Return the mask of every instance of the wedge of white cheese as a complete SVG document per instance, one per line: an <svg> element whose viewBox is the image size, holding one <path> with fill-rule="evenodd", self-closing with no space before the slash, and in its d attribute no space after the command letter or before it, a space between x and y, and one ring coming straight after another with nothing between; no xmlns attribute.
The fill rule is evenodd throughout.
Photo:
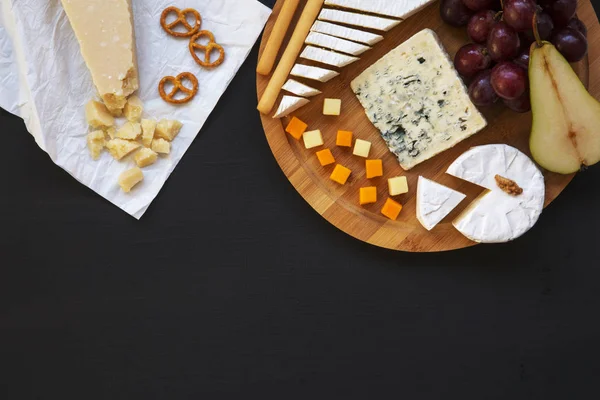
<svg viewBox="0 0 600 400"><path fill-rule="evenodd" d="M339 75L339 73L335 71L323 68L305 65L303 64L295 64L290 74L293 76L314 80L321 82L327 82L335 77Z"/></svg>
<svg viewBox="0 0 600 400"><path fill-rule="evenodd" d="M325 0L325 5L355 10L368 13L384 15L397 18L405 19L417 12L435 0L349 0Z"/></svg>
<svg viewBox="0 0 600 400"><path fill-rule="evenodd" d="M360 30L322 21L315 21L311 29L312 32L317 32L341 38L368 45L373 45L383 40L383 36Z"/></svg>
<svg viewBox="0 0 600 400"><path fill-rule="evenodd" d="M417 211L416 209L417 218L424 228L431 231L436 226L462 202L466 197L466 195L423 177L419 175L417 193Z"/></svg>
<svg viewBox="0 0 600 400"><path fill-rule="evenodd" d="M98 92L107 107L112 110L121 110L125 106L127 97L139 88L136 54L135 38L130 0L90 0L86 1L62 0L63 7L78 40L82 54Z"/></svg>
<svg viewBox="0 0 600 400"><path fill-rule="evenodd" d="M291 78L283 85L282 89L286 91L301 97L312 97L317 95L321 93L321 91L299 82Z"/></svg>
<svg viewBox="0 0 600 400"><path fill-rule="evenodd" d="M309 103L310 101L307 99L300 97L284 95L278 108L273 117L276 119L284 117L288 115Z"/></svg>
<svg viewBox="0 0 600 400"><path fill-rule="evenodd" d="M403 169L408 170L444 151L483 129L487 124L484 118L471 101L463 83L433 31L424 29L390 52L366 70L351 83L352 89L365 109L367 116L380 132L391 152L395 154Z"/></svg>
<svg viewBox="0 0 600 400"><path fill-rule="evenodd" d="M305 47L305 48L300 55L300 58L306 59L333 66L340 68L348 65L360 59L359 58L331 51L326 50L309 45Z"/></svg>
<svg viewBox="0 0 600 400"><path fill-rule="evenodd" d="M316 32L310 32L305 41L306 44L317 46L323 48L330 49L339 52L349 54L354 56L358 56L366 51L372 49L368 46L332 36Z"/></svg>
<svg viewBox="0 0 600 400"><path fill-rule="evenodd" d="M448 168L447 173L454 176L482 187L488 189L466 209L453 223L457 230L471 240L482 243L497 243L511 241L521 236L534 226L538 220L543 209L545 197L545 185L543 175L530 158L518 150L508 145L501 144L474 147L462 155ZM508 179L515 183L524 191L520 194L514 195L506 193L497 183L496 176Z"/></svg>
<svg viewBox="0 0 600 400"><path fill-rule="evenodd" d="M397 20L355 13L333 9L329 9L323 8L318 17L319 20L333 22L370 29L381 31L388 31L399 24L401 21Z"/></svg>

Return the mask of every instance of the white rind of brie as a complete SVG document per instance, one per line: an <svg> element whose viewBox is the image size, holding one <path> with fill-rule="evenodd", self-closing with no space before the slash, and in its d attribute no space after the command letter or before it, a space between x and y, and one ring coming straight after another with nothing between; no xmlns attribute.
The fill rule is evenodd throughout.
<svg viewBox="0 0 600 400"><path fill-rule="evenodd" d="M306 39L305 43L311 45L333 50L339 52L357 56L371 49L369 46L364 45L340 38L316 32L310 32Z"/></svg>
<svg viewBox="0 0 600 400"><path fill-rule="evenodd" d="M456 177L488 189L466 209L453 223L457 230L471 240L481 243L500 243L513 240L521 236L534 226L543 211L545 196L545 184L543 175L530 158L518 150L508 145L499 144L474 147L459 157L448 169L447 173ZM508 194L498 187L495 178L496 174L512 180L523 189L523 193L515 196Z"/></svg>
<svg viewBox="0 0 600 400"><path fill-rule="evenodd" d="M273 117L275 119L281 118L286 116L302 107L310 102L309 100L304 98L293 96L284 95L278 108Z"/></svg>
<svg viewBox="0 0 600 400"><path fill-rule="evenodd" d="M282 89L286 91L301 97L312 97L317 95L321 93L321 91L299 82L293 79L288 79L288 81L283 85Z"/></svg>
<svg viewBox="0 0 600 400"><path fill-rule="evenodd" d="M335 71L323 68L301 64L295 64L290 74L293 76L314 80L325 83L339 75L339 73Z"/></svg>
<svg viewBox="0 0 600 400"><path fill-rule="evenodd" d="M359 58L331 51L326 50L312 46L306 46L302 52L299 58L310 60L324 64L334 66L339 68L344 67L360 59Z"/></svg>
<svg viewBox="0 0 600 400"><path fill-rule="evenodd" d="M419 175L417 193L417 218L424 228L430 231L437 225L461 203L466 197L466 195L423 177Z"/></svg>
<svg viewBox="0 0 600 400"><path fill-rule="evenodd" d="M405 19L414 14L435 0L350 0L325 0L325 5L355 10L370 13L384 15L392 17Z"/></svg>
<svg viewBox="0 0 600 400"><path fill-rule="evenodd" d="M315 21L315 22L311 29L312 32L317 32L341 38L368 45L373 45L383 40L383 36L364 31L322 21Z"/></svg>
<svg viewBox="0 0 600 400"><path fill-rule="evenodd" d="M363 28L381 31L388 31L399 24L401 21L397 20L361 14L338 10L336 9L325 9L324 7L318 17L319 20L340 23L353 26L358 26Z"/></svg>

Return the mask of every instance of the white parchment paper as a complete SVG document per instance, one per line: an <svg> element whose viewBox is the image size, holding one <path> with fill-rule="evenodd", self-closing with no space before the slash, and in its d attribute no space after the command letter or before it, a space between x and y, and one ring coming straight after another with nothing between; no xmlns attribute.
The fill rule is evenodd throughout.
<svg viewBox="0 0 600 400"><path fill-rule="evenodd" d="M185 125L173 143L171 154L144 170L145 179L130 194L122 193L116 181L121 172L135 166L131 156L121 161L115 161L106 150L98 161L91 160L85 138L89 130L85 120L84 105L97 94L80 51L77 40L59 0L0 0L0 107L24 119L28 130L34 137L40 148L48 153L52 160L75 178L137 219L143 215L189 147L252 48L272 11L255 0L132 0L135 24L140 81L139 96L145 104L144 117L178 119ZM188 51L188 40L171 37L162 30L159 22L162 11L171 4L181 8L195 8L201 13L203 20L202 29L213 31L216 41L226 49L226 58L222 65L212 70L203 69L195 63ZM173 106L166 103L158 96L157 86L162 76L175 76L184 71L193 72L199 79L199 93L193 101L184 106Z"/></svg>

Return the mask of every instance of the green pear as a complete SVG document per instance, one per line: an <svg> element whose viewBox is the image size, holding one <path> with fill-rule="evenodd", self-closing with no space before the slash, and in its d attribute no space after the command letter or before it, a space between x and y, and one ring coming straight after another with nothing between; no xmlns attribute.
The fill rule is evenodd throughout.
<svg viewBox="0 0 600 400"><path fill-rule="evenodd" d="M600 103L589 94L580 80L567 61L550 42L535 43L531 45L529 70L530 92L533 120L530 142L530 149L533 157L538 164L549 171L565 174L577 172L583 166L590 166L600 161Z"/></svg>

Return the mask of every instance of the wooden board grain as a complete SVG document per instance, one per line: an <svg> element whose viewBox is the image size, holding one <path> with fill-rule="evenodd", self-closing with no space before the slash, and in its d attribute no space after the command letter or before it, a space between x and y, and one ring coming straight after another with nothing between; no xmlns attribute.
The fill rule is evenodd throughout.
<svg viewBox="0 0 600 400"><path fill-rule="evenodd" d="M509 144L530 155L528 142L531 126L531 114L517 114L499 104L491 108L482 110L489 124L486 129L449 150L421 164L409 171L403 171L394 156L390 153L376 128L368 120L363 109L350 88L350 82L364 70L388 52L422 29L429 28L437 33L450 56L469 41L464 28L455 28L444 24L439 15L439 3L436 2L385 34L384 40L362 55L360 61L338 70L341 75L326 83L299 80L322 91L321 95L311 99L311 103L293 114L309 124L309 129L321 129L326 147L331 149L337 162L353 170L347 185L341 186L328 179L334 166L321 167L315 155L316 150L307 150L283 130L289 119L278 120L265 115L260 115L269 145L282 170L297 191L321 216L344 232L367 243L390 249L414 252L436 252L468 247L477 244L467 239L454 229L451 222L465 207L481 193L481 188L445 174L447 167L463 152L476 145L499 143ZM420 175L465 193L468 198L431 232L422 227L416 217L416 194L417 180ZM595 98L600 98L600 25L589 0L579 0L578 14L588 28L589 56L573 67ZM369 158L382 158L384 166L384 177L368 180L365 175L365 160L352 155L352 150L335 146L336 131L340 129L353 131L356 138L370 140L373 144ZM387 178L399 175L407 176L411 192L395 198L405 206L398 221L390 221L379 213L387 197ZM573 175L560 175L546 172L546 207L556 198L572 179ZM359 188L364 186L378 186L378 202L364 207L358 205ZM338 117L322 116L323 101L325 97L342 99L342 115ZM283 2L278 0L266 28L261 47L262 51ZM259 100L268 82L268 77L257 75L257 91ZM304 0L297 11L296 20L302 9Z"/></svg>

